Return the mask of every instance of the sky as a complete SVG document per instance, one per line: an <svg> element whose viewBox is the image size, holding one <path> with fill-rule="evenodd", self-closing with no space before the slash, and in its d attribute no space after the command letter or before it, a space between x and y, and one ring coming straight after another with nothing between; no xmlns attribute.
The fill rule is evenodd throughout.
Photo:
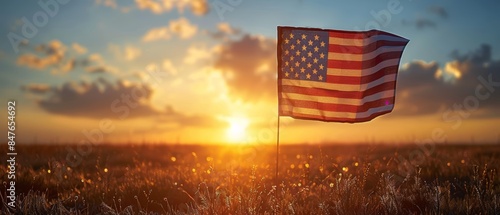
<svg viewBox="0 0 500 215"><path fill-rule="evenodd" d="M402 36L410 40L402 56L397 82L395 107L393 112L376 118L369 122L355 124L298 120L287 117L280 117L280 142L286 143L498 143L500 139L500 28L500 16L497 11L500 5L497 1L459 1L387 0L376 1L266 0L103 0L87 1L65 0L46 0L32 1L23 0L3 2L0 15L0 69L0 95L3 105L0 117L7 120L7 101L16 100L16 139L18 143L78 143L84 141L95 143L188 143L269 144L275 143L277 129L276 60L277 26L294 26L359 31L378 29ZM6 132L1 132L0 137L6 141Z"/></svg>

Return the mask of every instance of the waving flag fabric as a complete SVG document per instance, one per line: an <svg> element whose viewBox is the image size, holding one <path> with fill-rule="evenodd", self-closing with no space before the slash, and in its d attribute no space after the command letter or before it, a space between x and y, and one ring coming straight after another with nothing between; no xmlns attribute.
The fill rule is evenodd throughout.
<svg viewBox="0 0 500 215"><path fill-rule="evenodd" d="M409 40L396 35L381 31L373 30L361 32L289 27L278 27L278 82L279 112L280 116L290 116L294 118L314 120L342 122L364 122L392 111L394 106L396 81L399 64L402 53Z"/></svg>

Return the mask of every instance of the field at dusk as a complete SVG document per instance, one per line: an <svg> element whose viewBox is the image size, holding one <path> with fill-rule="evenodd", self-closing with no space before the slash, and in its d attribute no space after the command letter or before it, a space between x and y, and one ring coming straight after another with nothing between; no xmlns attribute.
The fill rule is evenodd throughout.
<svg viewBox="0 0 500 215"><path fill-rule="evenodd" d="M93 147L92 152L85 156L80 165L71 168L66 160L67 152L64 146L38 146L20 147L19 152L30 156L20 157L17 176L18 213L23 214L228 214L272 214L277 211L281 214L498 214L500 210L500 181L498 177L500 150L499 145L481 145L473 146L453 145L422 148L416 145L397 146L373 145L292 145L281 147L279 174L280 187L275 188L275 152L272 146L224 146L142 145L120 146L103 145ZM2 214L8 214L5 204L2 208ZM2 198L5 203L6 193L2 192ZM2 166L2 172L7 170Z"/></svg>

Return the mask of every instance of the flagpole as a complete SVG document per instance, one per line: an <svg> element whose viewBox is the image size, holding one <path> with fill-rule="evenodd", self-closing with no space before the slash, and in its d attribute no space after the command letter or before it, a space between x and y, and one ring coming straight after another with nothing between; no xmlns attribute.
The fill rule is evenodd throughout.
<svg viewBox="0 0 500 215"><path fill-rule="evenodd" d="M276 205L275 215L279 213L279 197L278 192L279 184L279 155L280 123L280 100L281 86L280 81L282 77L280 76L282 75L280 71L281 66L281 62L280 58L281 54L281 46L279 42L277 44L277 63L278 69L277 76L278 74L277 81L277 97L278 99L277 104L278 102L277 108L278 112L277 115L277 122L276 153L276 162L275 183L276 189L275 193ZM278 26L277 25L278 41L280 41L279 37L282 35L281 28L282 27Z"/></svg>
<svg viewBox="0 0 500 215"><path fill-rule="evenodd" d="M279 184L279 148L280 130L280 116L278 112L277 127L277 132L276 155L276 165L275 170L276 168L275 175L275 179L276 191L275 195L276 201L276 209L277 211L278 210L279 204L278 192Z"/></svg>

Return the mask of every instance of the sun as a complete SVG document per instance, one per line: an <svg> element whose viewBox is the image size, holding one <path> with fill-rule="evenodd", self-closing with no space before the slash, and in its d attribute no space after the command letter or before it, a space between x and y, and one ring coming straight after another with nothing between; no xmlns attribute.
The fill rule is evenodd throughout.
<svg viewBox="0 0 500 215"><path fill-rule="evenodd" d="M239 143L244 142L247 136L247 129L249 122L248 118L242 117L234 117L226 119L228 120L229 126L227 129L226 133L227 137L227 140L232 143Z"/></svg>

